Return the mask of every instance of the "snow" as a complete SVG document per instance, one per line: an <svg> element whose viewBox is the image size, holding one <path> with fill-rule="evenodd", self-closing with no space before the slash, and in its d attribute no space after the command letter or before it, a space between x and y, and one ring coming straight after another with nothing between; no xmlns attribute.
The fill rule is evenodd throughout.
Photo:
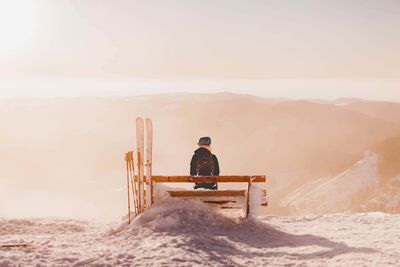
<svg viewBox="0 0 400 267"><path fill-rule="evenodd" d="M286 197L282 204L291 208L292 213L312 214L321 213L344 212L350 210L356 194L377 186L379 182L378 166L379 156L372 152L368 151L364 153L364 158L354 164L352 167L336 176L332 177L326 177L307 183L299 188L294 192Z"/></svg>
<svg viewBox="0 0 400 267"><path fill-rule="evenodd" d="M400 194L395 194L391 196L390 195L390 199L389 196L384 203L385 203L385 208L389 210L390 209L392 209L400 205ZM400 176L397 176L390 181L393 183L400 184ZM390 187L390 184L389 185Z"/></svg>
<svg viewBox="0 0 400 267"><path fill-rule="evenodd" d="M400 176L396 176L393 178L388 180L383 184L375 189L375 192L371 192L363 205L361 205L362 211L375 210L384 210L391 213L399 213L400 209L400 196L399 192L400 184Z"/></svg>
<svg viewBox="0 0 400 267"><path fill-rule="evenodd" d="M400 259L400 251L398 241L400 237L400 230L398 226L400 215L377 213L341 213L325 215L286 217L268 216L260 218L251 218L247 220L227 217L199 201L188 200L164 199L143 214L135 218L132 224L128 225L125 218L120 222L109 224L81 220L44 218L38 219L0 219L0 244L34 241L36 245L50 240L50 243L27 248L0 248L0 266L169 266L318 266L394 266Z"/></svg>

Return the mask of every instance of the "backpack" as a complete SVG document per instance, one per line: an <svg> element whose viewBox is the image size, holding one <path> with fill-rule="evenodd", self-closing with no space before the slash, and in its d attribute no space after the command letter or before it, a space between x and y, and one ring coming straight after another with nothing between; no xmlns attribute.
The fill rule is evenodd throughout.
<svg viewBox="0 0 400 267"><path fill-rule="evenodd" d="M214 172L214 161L212 155L213 154L203 154L198 157L196 164L196 169L197 175L208 175L213 176Z"/></svg>

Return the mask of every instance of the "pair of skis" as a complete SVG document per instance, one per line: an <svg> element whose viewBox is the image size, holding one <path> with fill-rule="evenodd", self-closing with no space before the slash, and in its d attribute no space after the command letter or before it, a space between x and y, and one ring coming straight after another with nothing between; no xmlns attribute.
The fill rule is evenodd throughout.
<svg viewBox="0 0 400 267"><path fill-rule="evenodd" d="M139 116L136 120L136 142L137 147L136 151L137 171L137 175L135 175L134 165L134 155L133 151L126 153L127 169L128 200L129 224L130 222L130 194L129 189L130 185L129 180L131 180L132 194L133 194L135 209L135 214L137 215L143 212L148 207L152 205L153 201L152 166L152 155L153 133L153 129L152 120L149 118L144 119Z"/></svg>

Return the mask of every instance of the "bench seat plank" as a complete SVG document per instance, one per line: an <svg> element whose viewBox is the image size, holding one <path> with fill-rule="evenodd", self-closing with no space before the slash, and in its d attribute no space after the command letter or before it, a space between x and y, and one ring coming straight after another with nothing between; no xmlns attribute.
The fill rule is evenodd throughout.
<svg viewBox="0 0 400 267"><path fill-rule="evenodd" d="M169 195L173 197L232 197L245 196L246 192L246 190L189 190L185 191L168 191Z"/></svg>

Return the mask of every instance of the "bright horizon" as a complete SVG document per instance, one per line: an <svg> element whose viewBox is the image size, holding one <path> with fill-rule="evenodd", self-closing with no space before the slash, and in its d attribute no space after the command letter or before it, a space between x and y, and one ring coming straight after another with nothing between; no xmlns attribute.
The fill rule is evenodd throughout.
<svg viewBox="0 0 400 267"><path fill-rule="evenodd" d="M228 92L236 94L247 94L267 98L280 98L300 100L305 99L312 99L333 100L343 98L353 98L369 100L392 102L400 102L400 79L356 80L310 79L280 79L260 80L256 79L250 80L200 80L150 79L91 77L70 78L50 77L37 77L30 76L21 78L9 78L0 80L0 99L23 97L45 98L60 97L101 96L134 96L169 93L203 93L210 94L224 92Z"/></svg>
<svg viewBox="0 0 400 267"><path fill-rule="evenodd" d="M233 1L208 1L190 2L177 0L168 2L138 1L84 1L17 0L0 2L0 98L24 96L33 97L136 95L183 92L213 93L225 91L274 98L311 99L356 98L400 102L400 15L400 3L394 0L376 1L369 0L335 1L255 1L251 2Z"/></svg>

